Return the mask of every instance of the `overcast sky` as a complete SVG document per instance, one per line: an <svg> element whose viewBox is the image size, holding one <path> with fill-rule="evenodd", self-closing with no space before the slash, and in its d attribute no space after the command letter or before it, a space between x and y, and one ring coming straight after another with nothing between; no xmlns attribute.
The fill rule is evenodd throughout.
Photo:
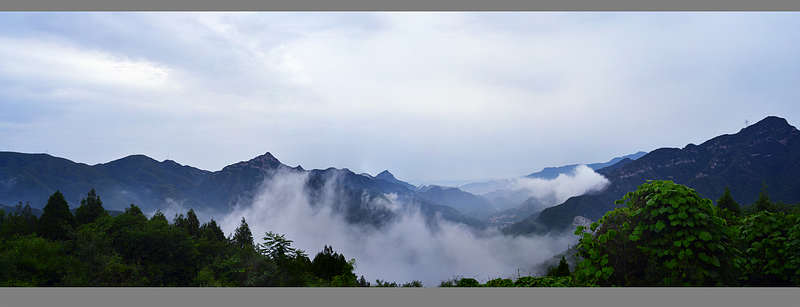
<svg viewBox="0 0 800 307"><path fill-rule="evenodd" d="M797 127L800 114L800 13L489 13L485 14L431 13L1 13L0 18L0 150L47 153L94 165L137 153L212 170L271 151L283 163L312 168L338 167L375 174L385 168L415 184L520 176L548 166L605 161L619 155L663 147L679 147L735 131L770 114L784 117Z"/></svg>

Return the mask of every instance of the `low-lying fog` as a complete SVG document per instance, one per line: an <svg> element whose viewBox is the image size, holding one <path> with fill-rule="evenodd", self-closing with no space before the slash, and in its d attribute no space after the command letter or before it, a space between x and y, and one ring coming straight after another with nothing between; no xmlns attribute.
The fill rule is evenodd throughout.
<svg viewBox="0 0 800 307"><path fill-rule="evenodd" d="M199 211L200 220L207 220L213 216L228 236L238 227L242 217L246 219L257 243L261 242L265 232L270 231L286 234L295 247L305 250L311 258L326 245L331 245L348 258L356 258L356 275L364 275L372 284L377 279L401 283L420 279L428 288L456 276L476 278L481 281L500 277L511 278L521 275L542 274L540 265L575 244L577 238L570 233L522 237L505 236L496 228L477 230L465 225L437 218L438 227L430 227L415 205L399 201L396 195L386 194L384 198L371 201L367 206L379 206L391 209L398 217L381 228L347 223L342 215L332 209L337 198L335 185L339 182L334 178L326 182L321 203L312 204L305 189L307 172L283 172L264 182L253 203L238 204L231 213L222 215ZM559 201L604 187L608 180L583 165L570 174L564 174L552 180L523 178L513 182L513 188L527 190L532 197L554 198ZM168 201L169 206L161 210L169 217L188 211L179 203Z"/></svg>

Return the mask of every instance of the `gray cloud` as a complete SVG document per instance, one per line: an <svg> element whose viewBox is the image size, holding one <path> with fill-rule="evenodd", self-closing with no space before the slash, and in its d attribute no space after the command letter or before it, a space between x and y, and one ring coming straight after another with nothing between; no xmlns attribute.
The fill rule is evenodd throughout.
<svg viewBox="0 0 800 307"><path fill-rule="evenodd" d="M214 170L270 150L286 163L310 168L343 167L373 173L386 169L417 184L457 180L514 177L547 166L605 160L618 154L701 141L720 134L738 131L747 119L753 122L769 114L787 117L791 123L800 117L798 83L800 18L794 13L195 13L4 13L0 19L0 141L7 150L50 153L89 163L105 162L135 152Z"/></svg>

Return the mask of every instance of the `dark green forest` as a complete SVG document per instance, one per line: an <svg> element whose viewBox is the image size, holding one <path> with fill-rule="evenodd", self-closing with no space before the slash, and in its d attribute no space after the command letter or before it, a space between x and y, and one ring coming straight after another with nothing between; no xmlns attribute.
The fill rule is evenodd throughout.
<svg viewBox="0 0 800 307"><path fill-rule="evenodd" d="M101 198L92 189L73 212L60 192L51 195L40 217L33 214L30 205L19 204L10 212L0 212L0 286L209 286L368 287L422 287L422 282L414 281L402 284L379 280L372 283L354 274L355 259L348 260L330 246L324 246L312 259L306 252L292 246L293 242L281 234L266 232L256 241L244 217L234 233L227 237L214 220L201 224L193 210L174 217L171 222L159 211L149 219L133 203L123 212L112 215L103 208ZM580 226L574 231L579 237L578 244L565 253L558 264L550 268L545 276L518 276L515 280L500 278L481 283L471 278L457 278L441 282L440 287L540 287L603 286L800 286L800 206L771 202L764 186L755 204L740 206L727 190L716 202L703 198L691 188L668 181L648 181L616 202L617 207L589 227Z"/></svg>
<svg viewBox="0 0 800 307"><path fill-rule="evenodd" d="M17 211L10 213L0 212L0 285L5 286L370 286L362 276L359 280L353 273L354 260L349 260L327 245L311 259L305 251L292 247L292 242L283 235L267 232L257 244L244 217L233 235L226 237L214 219L201 225L193 210L175 217L171 224L160 211L148 219L137 206L131 205L122 213L112 217L104 208L99 196L92 189L73 214L60 191L51 195L39 218L32 214L30 206L17 205Z"/></svg>

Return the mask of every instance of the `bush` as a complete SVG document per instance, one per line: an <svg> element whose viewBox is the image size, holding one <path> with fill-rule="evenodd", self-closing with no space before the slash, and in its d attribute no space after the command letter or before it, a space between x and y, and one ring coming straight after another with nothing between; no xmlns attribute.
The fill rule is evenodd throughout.
<svg viewBox="0 0 800 307"><path fill-rule="evenodd" d="M731 240L733 231L720 216L710 200L702 198L691 188L668 181L651 181L639 186L637 190L629 193L615 203L627 205L609 212L597 222L592 224L589 231L580 225L575 233L581 236L578 246L579 254L583 259L576 268L575 275L581 285L662 286L687 285L718 285L734 283L736 278L736 250Z"/></svg>

